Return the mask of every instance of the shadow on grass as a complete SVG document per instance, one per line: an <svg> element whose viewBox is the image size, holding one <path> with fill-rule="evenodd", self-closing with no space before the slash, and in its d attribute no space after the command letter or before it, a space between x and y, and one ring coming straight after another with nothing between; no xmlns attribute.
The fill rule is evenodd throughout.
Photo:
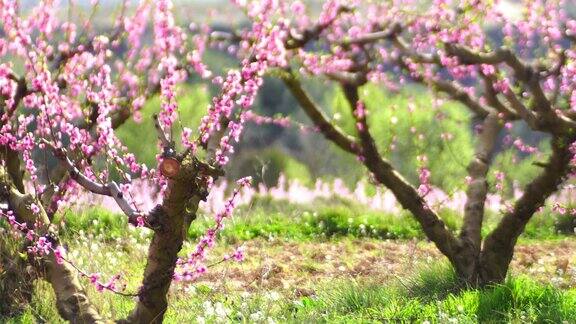
<svg viewBox="0 0 576 324"><path fill-rule="evenodd" d="M315 302L308 299L302 308L293 310L294 320L299 321L348 322L393 321L421 322L426 321L442 323L446 322L473 323L527 322L548 323L576 322L576 289L561 290L550 285L542 284L523 276L509 279L503 284L481 289L464 288L457 279L452 269L446 263L438 263L424 268L415 275L406 279L398 278L396 283L381 283L346 280L336 283L331 283L330 287L320 291Z"/></svg>
<svg viewBox="0 0 576 324"><path fill-rule="evenodd" d="M406 279L397 278L403 289L403 293L410 298L416 298L425 302L430 302L445 299L448 295L457 293L466 287L460 282L452 268L447 263L443 262L434 261L435 263L431 265L423 266L416 270L416 274Z"/></svg>
<svg viewBox="0 0 576 324"><path fill-rule="evenodd" d="M471 288L466 286L459 281L453 269L447 263L440 263L421 269L414 277L410 278L408 284L403 284L407 297L415 298L425 303L435 302L439 303L450 304L450 300L461 303L460 309L473 313L474 307L477 320L481 322L503 322L517 319L522 320L527 319L540 323L544 322L557 323L570 319L575 319L576 313L573 307L576 302L574 291L563 291L550 285L538 283L526 276L521 276L507 279L505 283L480 289ZM463 307L465 300L471 297L477 298L477 305L471 307L467 310Z"/></svg>

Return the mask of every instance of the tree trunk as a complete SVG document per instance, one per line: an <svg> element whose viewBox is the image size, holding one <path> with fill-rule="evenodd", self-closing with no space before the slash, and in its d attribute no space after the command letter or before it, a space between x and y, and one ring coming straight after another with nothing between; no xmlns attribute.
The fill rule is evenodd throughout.
<svg viewBox="0 0 576 324"><path fill-rule="evenodd" d="M552 143L552 154L542 174L533 180L524 190L524 194L516 203L514 210L506 214L493 232L482 242L481 232L484 214L484 207L488 189L486 178L489 168L490 156L501 127L499 117L488 109L478 106L463 92L465 104L479 109L472 109L485 118L484 123L485 132L479 137L474 158L468 168L471 183L467 191L467 200L464 213L464 224L459 237L455 237L446 227L441 218L429 207L413 185L407 182L379 152L373 137L370 132L365 113L357 114L359 100L358 85L341 82L344 94L350 106L357 125L357 137L348 136L325 116L319 106L313 102L296 77L289 71L289 76L283 78L287 86L306 113L324 136L345 151L357 155L364 165L373 175L377 182L391 190L402 207L410 211L421 226L426 235L449 260L462 282L472 286L483 286L504 281L510 264L517 239L534 213L541 207L549 196L556 191L569 172L571 155L569 147L576 139L572 132L566 131L560 119L551 121L558 124L558 130L549 133L555 134Z"/></svg>
<svg viewBox="0 0 576 324"><path fill-rule="evenodd" d="M167 296L173 277L177 259L185 238L186 234L191 222L196 216L196 212L204 191L201 183L198 187L199 179L199 170L189 158L183 162L179 173L175 178L170 180L167 195L162 204L156 207L150 215L149 220L153 221L156 227L155 232L149 247L147 263L137 305L129 317L118 323L161 323L168 306Z"/></svg>
<svg viewBox="0 0 576 324"><path fill-rule="evenodd" d="M460 279L468 285L475 286L479 283L480 279L479 272L479 258L482 240L481 235L482 226L485 212L485 206L488 190L488 183L486 177L490 167L491 157L499 134L502 127L502 122L496 112L491 112L483 119L481 131L477 138L475 145L475 153L467 168L470 179L466 193L467 198L464 208L464 213L463 224L459 238L459 246L452 261L457 274Z"/></svg>

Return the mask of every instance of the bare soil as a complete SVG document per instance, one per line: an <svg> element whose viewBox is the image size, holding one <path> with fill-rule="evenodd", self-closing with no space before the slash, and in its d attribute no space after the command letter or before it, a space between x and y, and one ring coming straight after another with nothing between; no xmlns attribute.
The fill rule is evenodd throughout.
<svg viewBox="0 0 576 324"><path fill-rule="evenodd" d="M431 243L419 241L387 241L359 239L304 243L258 240L249 241L245 243L246 260L241 263L227 263L211 269L201 282L216 289L228 289L249 291L276 290L291 294L297 297L312 295L319 282L327 282L339 279L366 279L376 283L384 283L408 276L426 267L446 260ZM513 275L525 274L544 283L551 283L566 288L576 286L576 239L566 239L559 241L524 243L517 246L511 271Z"/></svg>

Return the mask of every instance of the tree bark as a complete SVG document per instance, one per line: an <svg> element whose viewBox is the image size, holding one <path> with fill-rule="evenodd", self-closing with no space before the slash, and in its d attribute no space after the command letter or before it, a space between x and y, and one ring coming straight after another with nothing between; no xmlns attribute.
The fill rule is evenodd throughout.
<svg viewBox="0 0 576 324"><path fill-rule="evenodd" d="M324 116L321 110L309 97L297 79L293 76L285 80L289 89L323 135L346 151L360 156L365 167L372 172L377 182L391 190L402 207L410 211L421 226L425 234L450 261L462 282L468 285L475 286L501 282L505 279L517 239L532 216L551 194L556 191L569 172L571 155L569 148L576 138L561 132L553 140L552 145L553 151L545 170L525 188L524 195L517 201L513 211L506 214L496 228L486 239L482 247L481 232L488 186L486 179L489 168L490 157L502 126L497 114L491 110L487 110L484 118L483 131L478 138L474 158L468 166L468 170L471 182L467 190L467 200L464 213L464 223L459 237L454 237L437 214L429 208L414 186L408 183L379 152L372 136L365 116L356 117L356 121L361 126L358 130L358 141L345 135ZM354 114L359 98L357 85L343 82L342 87Z"/></svg>
<svg viewBox="0 0 576 324"><path fill-rule="evenodd" d="M308 116L324 136L343 150L353 154L359 154L358 145L353 137L348 135L342 130L335 125L331 123L325 115L312 100L300 83L292 73L290 77L282 78L286 85L298 102Z"/></svg>
<svg viewBox="0 0 576 324"><path fill-rule="evenodd" d="M477 139L474 156L467 168L470 181L466 192L467 198L464 208L464 212L463 225L459 236L460 248L454 259L455 269L458 276L462 281L472 285L476 285L478 280L479 271L479 265L478 263L482 240L481 235L482 226L485 210L485 203L488 191L488 183L486 177L489 170L491 156L499 134L502 127L501 122L495 112L486 116L482 124L481 132Z"/></svg>
<svg viewBox="0 0 576 324"><path fill-rule="evenodd" d="M390 163L381 157L373 138L369 131L365 117L360 122L364 124L364 131L359 132L360 139L359 143L353 138L347 135L328 120L317 105L311 99L298 80L293 76L284 79L285 83L300 105L323 135L344 150L355 155L361 155L366 168L373 173L377 181L391 190L402 207L410 211L420 224L426 235L452 263L458 248L458 242L439 217L426 203L414 187L405 180L393 167ZM343 84L344 93L352 109L354 110L359 99L357 85Z"/></svg>
<svg viewBox="0 0 576 324"><path fill-rule="evenodd" d="M185 159L182 164L179 174L169 182L168 193L162 204L156 207L154 211L150 214L149 218L157 227L149 247L147 263L137 305L129 317L119 323L161 323L168 306L167 296L173 277L177 259L191 221L195 218L198 205L203 196L204 188L200 180L199 169L191 159Z"/></svg>

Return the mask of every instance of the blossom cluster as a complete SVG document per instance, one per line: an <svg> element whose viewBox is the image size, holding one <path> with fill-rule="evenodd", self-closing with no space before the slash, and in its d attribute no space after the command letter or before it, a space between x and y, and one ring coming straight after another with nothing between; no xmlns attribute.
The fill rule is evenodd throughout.
<svg viewBox="0 0 576 324"><path fill-rule="evenodd" d="M179 259L177 262L178 267L173 279L177 281L184 281L188 282L193 281L206 272L207 268L204 262L207 253L215 244L217 238L217 234L224 228L224 220L232 215L233 211L237 204L237 199L242 189L249 188L252 179L248 177L237 181L238 186L233 192L229 199L225 202L222 210L215 214L215 225L207 230L205 235L201 238L196 246L186 259ZM225 255L223 261L231 260L241 261L245 258L242 249L238 249L230 255Z"/></svg>
<svg viewBox="0 0 576 324"><path fill-rule="evenodd" d="M257 94L263 82L263 76L269 68L286 66L287 62L284 44L288 34L287 27L282 20L273 20L278 5L277 1L266 1L251 3L249 8L250 14L254 21L247 37L255 41L251 43L247 42L243 44L250 56L242 60L241 70L230 70L225 78L217 78L213 80L223 88L219 97L215 98L208 110L208 114L203 118L199 128L201 143L207 143L213 132L220 131L223 125L228 129L228 133L221 137L214 159L220 166L228 163L229 159L228 155L234 152L232 143L238 141L244 127L248 110L254 103ZM240 107L239 111L235 110L236 105Z"/></svg>

